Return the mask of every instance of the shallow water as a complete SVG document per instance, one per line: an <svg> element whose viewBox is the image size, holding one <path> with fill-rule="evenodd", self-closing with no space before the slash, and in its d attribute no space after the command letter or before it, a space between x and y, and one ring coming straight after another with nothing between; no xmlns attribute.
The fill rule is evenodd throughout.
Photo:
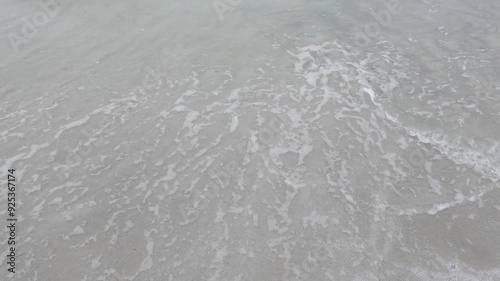
<svg viewBox="0 0 500 281"><path fill-rule="evenodd" d="M3 0L0 15L0 82L0 133L2 186L6 186L7 169L16 168L18 211L18 245L16 275L1 274L15 280L284 280L500 280L500 111L500 4L496 1L325 1L319 0L261 1L168 1L152 0L66 1L47 7L32 1ZM8 244L3 241L0 262L5 266ZM6 203L7 188L1 188L0 197ZM6 208L0 208L0 215L7 217ZM10 234L3 228L2 238Z"/></svg>

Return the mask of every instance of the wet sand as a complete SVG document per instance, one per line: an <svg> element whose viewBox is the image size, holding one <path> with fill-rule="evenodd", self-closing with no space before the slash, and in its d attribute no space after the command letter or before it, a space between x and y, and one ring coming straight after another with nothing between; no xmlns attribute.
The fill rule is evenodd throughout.
<svg viewBox="0 0 500 281"><path fill-rule="evenodd" d="M500 101L500 4L494 1L249 1L70 1L48 6L34 2L5 0L0 11L0 97L0 134L2 186L7 186L7 169L17 169L18 239L16 274L1 273L12 280L178 280L279 281L312 280L474 280L500 280ZM8 244L0 241L0 261L6 268ZM0 202L7 202L7 188L1 188ZM2 229L0 237L8 237L8 229ZM0 208L1 217L7 217L6 208Z"/></svg>

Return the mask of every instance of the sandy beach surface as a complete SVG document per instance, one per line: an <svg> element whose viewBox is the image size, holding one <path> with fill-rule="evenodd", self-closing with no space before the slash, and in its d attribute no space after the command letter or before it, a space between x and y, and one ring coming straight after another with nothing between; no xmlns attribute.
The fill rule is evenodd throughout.
<svg viewBox="0 0 500 281"><path fill-rule="evenodd" d="M0 0L0 217L5 225L15 217L15 230L0 227L0 280L53 281L204 281L430 281L500 281L500 2L493 0L361 0L357 1L297 0L182 0L106 0L46 0L36 1ZM6 200L15 197L14 216ZM15 193L10 189L9 175L15 178Z"/></svg>

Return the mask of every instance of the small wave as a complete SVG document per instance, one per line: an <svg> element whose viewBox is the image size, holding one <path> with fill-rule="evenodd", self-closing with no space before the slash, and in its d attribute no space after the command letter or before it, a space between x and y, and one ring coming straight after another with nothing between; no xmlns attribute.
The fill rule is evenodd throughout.
<svg viewBox="0 0 500 281"><path fill-rule="evenodd" d="M492 149L494 150L498 145L498 141L494 141L494 145L485 149L476 144L476 142L471 140L466 140L459 136L452 138L444 134L442 130L439 129L434 131L428 131L408 130L409 135L417 138L421 142L432 146L439 151L449 159L458 165L465 165L471 168L478 173L484 178L497 182L500 178L500 159L497 158L495 153L490 153Z"/></svg>

